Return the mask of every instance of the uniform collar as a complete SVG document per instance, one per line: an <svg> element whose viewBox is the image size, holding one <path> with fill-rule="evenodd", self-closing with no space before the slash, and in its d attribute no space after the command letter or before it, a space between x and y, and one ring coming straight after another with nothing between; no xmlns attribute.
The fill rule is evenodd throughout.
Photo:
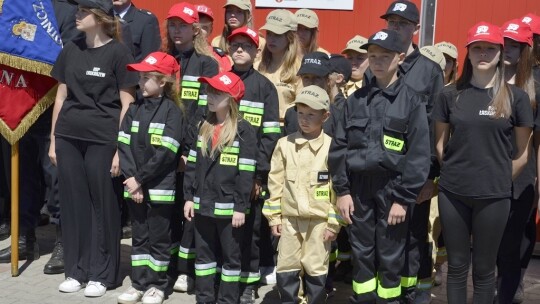
<svg viewBox="0 0 540 304"><path fill-rule="evenodd" d="M175 58L179 59L184 58L190 58L191 56L195 51L195 49L193 48L187 51L183 51L181 52L176 49L173 50L175 57Z"/></svg>
<svg viewBox="0 0 540 304"><path fill-rule="evenodd" d="M252 65L249 70L245 71L239 71L235 70L234 66L233 65L232 72L235 74L240 77L241 80L244 80L252 74L253 74L255 70L253 66L254 65Z"/></svg>
<svg viewBox="0 0 540 304"><path fill-rule="evenodd" d="M115 10L114 9L114 14L118 16L123 19L124 19L124 17L127 13L128 11L132 6L131 2L130 5L120 12L118 12Z"/></svg>
<svg viewBox="0 0 540 304"><path fill-rule="evenodd" d="M302 132L298 131L294 134L294 140L295 144L301 146L307 143L308 143L312 151L317 151L323 146L324 142L324 132L325 131L321 130L321 134L316 138L311 140L306 139L301 133Z"/></svg>
<svg viewBox="0 0 540 304"><path fill-rule="evenodd" d="M403 62L400 66L400 71L404 74L406 74L412 67L421 55L421 54L417 45L413 44L414 51L410 54L406 56Z"/></svg>
<svg viewBox="0 0 540 304"><path fill-rule="evenodd" d="M392 84L389 87L382 89L378 87L377 88L375 76L371 76L373 77L369 79L369 83L370 91L369 89L368 99L371 99L371 97L379 93L381 93L384 95L391 97L396 97L403 85L402 77L398 77L398 79Z"/></svg>

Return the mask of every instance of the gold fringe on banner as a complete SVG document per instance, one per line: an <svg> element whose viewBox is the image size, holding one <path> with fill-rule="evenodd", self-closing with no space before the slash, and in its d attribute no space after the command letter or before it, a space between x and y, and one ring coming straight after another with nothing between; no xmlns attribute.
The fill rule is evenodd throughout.
<svg viewBox="0 0 540 304"><path fill-rule="evenodd" d="M0 134L12 145L20 140L20 139L36 121L39 117L42 114L54 103L58 86L56 85L46 93L30 111L26 115L15 130L11 130L5 123L4 121L0 119Z"/></svg>
<svg viewBox="0 0 540 304"><path fill-rule="evenodd" d="M52 69L52 65L50 64L28 59L5 53L0 53L0 64L6 65L14 68L26 71L43 75L49 76Z"/></svg>
<svg viewBox="0 0 540 304"><path fill-rule="evenodd" d="M0 0L0 15L2 13L3 9L3 4L4 0Z"/></svg>

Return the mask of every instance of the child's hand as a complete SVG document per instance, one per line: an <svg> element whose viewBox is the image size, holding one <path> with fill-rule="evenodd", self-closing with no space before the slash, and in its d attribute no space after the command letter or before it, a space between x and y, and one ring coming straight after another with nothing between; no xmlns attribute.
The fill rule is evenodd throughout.
<svg viewBox="0 0 540 304"><path fill-rule="evenodd" d="M120 174L120 163L118 153L118 151L117 150L113 157L110 171L111 175L111 177L118 177Z"/></svg>
<svg viewBox="0 0 540 304"><path fill-rule="evenodd" d="M132 199L134 202L139 204L143 202L144 196L142 189L141 187L131 194Z"/></svg>
<svg viewBox="0 0 540 304"><path fill-rule="evenodd" d="M182 155L179 160L176 172L181 173L181 172L185 172L186 163L187 161L187 157L183 155Z"/></svg>
<svg viewBox="0 0 540 304"><path fill-rule="evenodd" d="M336 240L337 238L337 234L332 231L325 229L324 236L323 238L325 242L332 241Z"/></svg>
<svg viewBox="0 0 540 304"><path fill-rule="evenodd" d="M133 177L129 177L131 178L126 179L123 183L127 188L128 191L131 195L141 188L141 184Z"/></svg>
<svg viewBox="0 0 540 304"><path fill-rule="evenodd" d="M252 190L251 195L251 200L257 199L260 195L262 191L262 181L260 180L255 179L254 181Z"/></svg>
<svg viewBox="0 0 540 304"><path fill-rule="evenodd" d="M234 211L232 218L232 224L233 228L238 228L242 226L245 222L245 213L239 212Z"/></svg>
<svg viewBox="0 0 540 304"><path fill-rule="evenodd" d="M272 234L272 235L277 236L281 236L282 225L280 224L278 225L271 226Z"/></svg>
<svg viewBox="0 0 540 304"><path fill-rule="evenodd" d="M185 202L184 209L184 217L189 221L191 221L194 216L194 202L189 200Z"/></svg>
<svg viewBox="0 0 540 304"><path fill-rule="evenodd" d="M336 204L336 206L341 216L348 224L352 224L352 219L351 221L350 215L352 215L354 211L354 206L353 201L351 195L348 194L343 196L338 196Z"/></svg>
<svg viewBox="0 0 540 304"><path fill-rule="evenodd" d="M394 225L399 224L405 221L408 206L399 204L400 203L394 202L389 213L388 222L389 225Z"/></svg>

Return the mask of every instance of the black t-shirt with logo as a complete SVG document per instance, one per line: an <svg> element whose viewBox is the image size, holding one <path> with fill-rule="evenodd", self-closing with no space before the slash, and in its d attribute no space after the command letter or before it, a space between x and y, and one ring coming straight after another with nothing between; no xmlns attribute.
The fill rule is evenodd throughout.
<svg viewBox="0 0 540 304"><path fill-rule="evenodd" d="M528 96L524 91L514 86L510 86L513 95L512 112L510 118L492 119L493 109L488 106L492 99L491 89L481 89L470 85L459 92L454 84L445 88L436 101L432 115L433 120L450 124L450 138L444 149L444 153L439 184L440 188L455 194L478 199L503 198L511 198L512 186L512 158L513 154L512 139L513 127L533 127L533 113Z"/></svg>
<svg viewBox="0 0 540 304"><path fill-rule="evenodd" d="M66 44L58 57L52 70L51 75L60 82L67 85L67 96L59 113L55 128L55 135L100 143L109 143L116 142L118 133L121 105L119 91L123 89L136 86L138 79L137 73L127 71L126 65L134 62L130 50L124 45L115 40L96 48L87 48L84 38Z"/></svg>

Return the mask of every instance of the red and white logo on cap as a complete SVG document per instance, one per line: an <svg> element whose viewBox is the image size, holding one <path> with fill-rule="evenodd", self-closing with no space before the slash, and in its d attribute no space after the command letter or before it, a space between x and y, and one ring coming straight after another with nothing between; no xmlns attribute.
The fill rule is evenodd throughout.
<svg viewBox="0 0 540 304"><path fill-rule="evenodd" d="M231 84L232 82L232 80L226 75L222 75L219 79L221 82L227 86Z"/></svg>
<svg viewBox="0 0 540 304"><path fill-rule="evenodd" d="M186 15L192 16L194 15L194 11L191 9L187 7L184 7L183 9L183 13L188 14Z"/></svg>
<svg viewBox="0 0 540 304"><path fill-rule="evenodd" d="M396 3L393 9L393 11L402 11L402 12L406 10L407 6L406 4L402 3Z"/></svg>
<svg viewBox="0 0 540 304"><path fill-rule="evenodd" d="M525 16L524 18L523 16L522 22L526 24L529 24L530 26L530 23L532 20L533 19L527 16Z"/></svg>
<svg viewBox="0 0 540 304"><path fill-rule="evenodd" d="M252 37L257 37L257 33L251 29L248 28L246 31L246 33Z"/></svg>
<svg viewBox="0 0 540 304"><path fill-rule="evenodd" d="M480 27L479 25L476 31L477 36L478 35L489 34L488 31L489 31L489 27L484 25L481 25Z"/></svg>
<svg viewBox="0 0 540 304"><path fill-rule="evenodd" d="M206 6L202 5L198 5L197 7L197 11L202 13L206 13L208 12L208 8Z"/></svg>
<svg viewBox="0 0 540 304"><path fill-rule="evenodd" d="M511 24L508 24L506 31L518 32L516 31L519 29L519 25L514 23L509 23Z"/></svg>
<svg viewBox="0 0 540 304"><path fill-rule="evenodd" d="M145 60L145 62L151 65L155 65L153 64L157 63L157 59L156 58L152 56L148 56Z"/></svg>
<svg viewBox="0 0 540 304"><path fill-rule="evenodd" d="M382 32L377 32L373 38L373 40L385 40L388 36L388 34L384 32L380 31Z"/></svg>

